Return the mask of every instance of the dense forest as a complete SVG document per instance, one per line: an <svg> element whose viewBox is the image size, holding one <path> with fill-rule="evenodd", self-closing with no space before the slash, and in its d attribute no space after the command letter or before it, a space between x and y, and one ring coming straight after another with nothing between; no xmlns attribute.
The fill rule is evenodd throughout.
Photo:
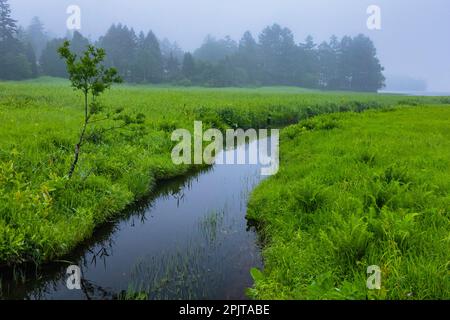
<svg viewBox="0 0 450 320"><path fill-rule="evenodd" d="M296 43L292 31L277 24L265 28L256 39L250 32L246 31L238 43L229 37L218 39L208 35L203 44L193 52L184 52L177 44L166 39L160 40L152 31L136 33L134 29L121 24L114 24L107 30L106 34L95 41L91 41L78 32L68 33L65 38L50 38L39 18L35 17L26 29L18 26L11 13L7 0L0 0L0 79L11 80L19 80L45 75L59 77L67 77L65 64L59 57L57 50L66 39L71 40L72 51L80 53L90 42L105 49L108 57L107 64L116 68L125 80L132 83L169 83L186 86L195 85L216 87L237 86L262 86L283 85L332 90L367 91L374 92L384 87L383 69L377 56L376 48L371 40L362 34L354 37L344 36L341 40L334 36L318 45L310 35L301 43Z"/></svg>

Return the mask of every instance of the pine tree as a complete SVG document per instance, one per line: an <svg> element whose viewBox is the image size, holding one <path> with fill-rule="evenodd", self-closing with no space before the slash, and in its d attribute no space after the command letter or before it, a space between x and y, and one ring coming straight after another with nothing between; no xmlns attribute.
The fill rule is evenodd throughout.
<svg viewBox="0 0 450 320"><path fill-rule="evenodd" d="M261 56L258 44L257 43L250 32L248 31L244 33L244 34L239 43L239 48L236 59L237 60L237 64L241 69L245 70L248 81L252 84L258 83L261 79L261 74L260 70L261 66Z"/></svg>
<svg viewBox="0 0 450 320"><path fill-rule="evenodd" d="M83 36L80 32L76 31L74 31L70 44L70 48L75 54L79 56L80 55L84 52L90 44L89 40Z"/></svg>
<svg viewBox="0 0 450 320"><path fill-rule="evenodd" d="M180 76L180 64L178 60L174 55L171 52L167 61L165 70L166 72L166 79L169 81L177 81Z"/></svg>
<svg viewBox="0 0 450 320"><path fill-rule="evenodd" d="M166 38L159 42L160 46L161 53L166 64L171 54L177 61L182 61L183 59L184 53L183 51L176 42L172 42Z"/></svg>
<svg viewBox="0 0 450 320"><path fill-rule="evenodd" d="M35 53L36 57L40 58L40 56L46 45L48 38L45 32L44 26L38 17L33 17L31 22L29 26L26 31L26 39L31 45Z"/></svg>
<svg viewBox="0 0 450 320"><path fill-rule="evenodd" d="M57 51L63 44L66 39L54 39L49 41L43 51L41 55L40 62L40 66L44 75L56 77L66 77L68 76L65 63L61 60Z"/></svg>
<svg viewBox="0 0 450 320"><path fill-rule="evenodd" d="M264 83L268 85L289 85L293 82L295 74L295 67L298 60L297 57L297 50L291 30L284 28L277 24L265 28L260 35L259 39L262 55L264 78Z"/></svg>
<svg viewBox="0 0 450 320"><path fill-rule="evenodd" d="M367 37L361 34L354 38L353 38L351 50L352 51L351 80L351 90L356 91L375 92L384 86L385 79L382 73L383 69L377 57L376 49L372 41Z"/></svg>
<svg viewBox="0 0 450 320"><path fill-rule="evenodd" d="M319 75L320 71L318 58L318 53L316 49L317 46L314 42L313 37L309 35L305 40L305 42L299 45L299 57L300 59L299 64L301 67L300 77L301 81L300 80L299 84L305 87L311 88L315 88L319 86Z"/></svg>
<svg viewBox="0 0 450 320"><path fill-rule="evenodd" d="M36 55L34 50L33 47L30 42L28 42L25 49L26 51L26 55L28 62L30 66L31 77L34 78L35 78L38 76L38 72L37 61Z"/></svg>
<svg viewBox="0 0 450 320"><path fill-rule="evenodd" d="M10 6L7 0L0 0L0 41L2 42L14 39L17 31L17 24L16 26L17 21L11 18L11 11Z"/></svg>
<svg viewBox="0 0 450 320"><path fill-rule="evenodd" d="M106 64L117 69L122 78L128 81L133 81L133 71L135 67L135 63L132 58L136 56L137 42L137 37L134 30L120 24L117 25L113 24L104 36L100 39L99 44L107 53Z"/></svg>
<svg viewBox="0 0 450 320"><path fill-rule="evenodd" d="M200 60L206 62L215 64L223 60L227 57L232 56L237 50L237 44L228 36L223 39L217 40L209 34L205 39L201 47L197 49L194 53L195 59Z"/></svg>
<svg viewBox="0 0 450 320"><path fill-rule="evenodd" d="M163 78L163 60L160 48L159 42L155 35L152 31L149 31L145 39L144 46L144 50L148 51L149 55L149 60L146 67L147 67L148 79L151 83L160 83Z"/></svg>
<svg viewBox="0 0 450 320"><path fill-rule="evenodd" d="M0 79L13 80L19 80L31 77L32 75L31 65L27 57L27 53L23 44L18 40L17 35L18 28L15 20L11 18L11 10L7 0L0 0Z"/></svg>
<svg viewBox="0 0 450 320"><path fill-rule="evenodd" d="M182 73L184 77L192 81L195 75L196 67L194 59L191 53L185 53L182 66Z"/></svg>
<svg viewBox="0 0 450 320"><path fill-rule="evenodd" d="M160 48L159 42L151 30L146 36L142 31L138 36L136 54L134 60L134 64L135 64L133 77L135 82L152 83L160 83L163 78L163 69L164 71L163 59Z"/></svg>

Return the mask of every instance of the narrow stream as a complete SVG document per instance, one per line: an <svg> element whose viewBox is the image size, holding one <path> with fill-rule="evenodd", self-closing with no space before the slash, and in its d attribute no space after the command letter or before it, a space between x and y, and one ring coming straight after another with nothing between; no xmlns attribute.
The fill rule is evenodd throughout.
<svg viewBox="0 0 450 320"><path fill-rule="evenodd" d="M97 231L94 237L79 247L70 257L37 270L33 268L0 270L0 298L7 299L114 299L127 292L146 292L150 299L246 299L245 290L253 285L249 269L262 266L258 236L246 219L246 208L249 194L262 178L259 165L216 165L192 176L163 183L152 197L132 210L121 220L105 225ZM69 290L66 285L67 278L66 269L71 264L78 265L82 270L82 290ZM258 141L237 147L247 148Z"/></svg>

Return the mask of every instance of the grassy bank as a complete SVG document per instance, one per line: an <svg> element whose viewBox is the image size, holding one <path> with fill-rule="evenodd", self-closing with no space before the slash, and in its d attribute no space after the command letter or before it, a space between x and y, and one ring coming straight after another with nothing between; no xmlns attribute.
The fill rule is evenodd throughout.
<svg viewBox="0 0 450 320"><path fill-rule="evenodd" d="M390 110L340 114L321 116L284 129L282 134L281 167L279 174L263 182L253 193L249 207L249 216L260 223L266 244L264 251L265 269L263 273L253 272L257 284L249 293L257 299L450 299L450 107L425 107L404 107ZM375 264L381 268L381 290L367 290L367 267Z"/></svg>
<svg viewBox="0 0 450 320"><path fill-rule="evenodd" d="M138 112L146 115L145 130L137 133L125 130L108 132L100 136L92 136L89 143L83 147L80 162L74 177L70 182L66 177L73 155L73 150L82 121L82 97L71 89L68 82L56 79L42 79L28 82L0 82L0 264L28 261L42 262L52 260L65 254L94 231L95 227L118 214L128 205L153 189L158 180L186 174L190 167L172 165L170 154L173 144L170 139L172 131L177 128L192 128L194 120L203 120L206 127L226 128L231 127L263 127L287 124L322 113L353 110L362 111L366 109L401 104L441 103L443 98L413 98L394 96L313 92L292 88L237 89L167 88L163 87L121 86L113 89L102 98L102 103L112 110L121 107L130 112Z"/></svg>

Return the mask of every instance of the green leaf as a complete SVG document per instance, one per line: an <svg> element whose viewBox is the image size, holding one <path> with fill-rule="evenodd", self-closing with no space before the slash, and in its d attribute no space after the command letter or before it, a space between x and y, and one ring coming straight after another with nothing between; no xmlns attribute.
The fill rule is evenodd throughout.
<svg viewBox="0 0 450 320"><path fill-rule="evenodd" d="M264 275L263 274L260 270L256 268L252 268L250 271L250 273L252 277L255 282L262 281L264 279Z"/></svg>

